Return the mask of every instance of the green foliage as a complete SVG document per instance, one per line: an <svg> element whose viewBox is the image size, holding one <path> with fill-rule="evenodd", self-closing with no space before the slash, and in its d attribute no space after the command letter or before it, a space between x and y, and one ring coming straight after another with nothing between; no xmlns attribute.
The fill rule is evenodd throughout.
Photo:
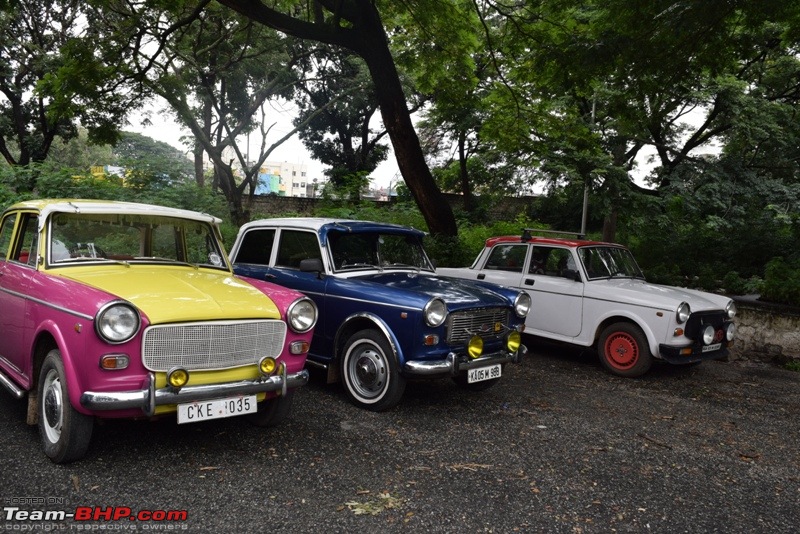
<svg viewBox="0 0 800 534"><path fill-rule="evenodd" d="M784 367L788 370L796 372L800 372L800 360L790 360L784 364Z"/></svg>
<svg viewBox="0 0 800 534"><path fill-rule="evenodd" d="M796 261L791 262L787 261L782 257L776 257L769 262L766 267L762 298L767 301L792 305L796 305L800 304L800 262Z"/></svg>
<svg viewBox="0 0 800 534"><path fill-rule="evenodd" d="M753 276L748 279L741 277L737 271L730 271L723 277L722 286L726 294L735 295L742 295L761 294L763 290L763 279L757 276Z"/></svg>

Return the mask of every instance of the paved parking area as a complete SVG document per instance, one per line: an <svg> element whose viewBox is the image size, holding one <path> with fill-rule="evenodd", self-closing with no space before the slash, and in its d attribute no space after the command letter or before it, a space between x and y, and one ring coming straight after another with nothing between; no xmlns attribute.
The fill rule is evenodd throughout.
<svg viewBox="0 0 800 534"><path fill-rule="evenodd" d="M800 375L767 364L711 362L687 369L657 365L644 379L626 380L605 374L592 354L527 340L533 354L520 366L507 366L501 384L480 394L461 390L448 380L409 384L403 403L392 412L376 414L350 406L339 387L324 385L317 379L297 393L292 418L279 428L264 431L237 419L178 426L172 421L111 421L97 427L87 459L64 467L52 464L40 451L36 429L24 424L25 405L0 391L0 498L3 502L2 530L137 530L325 532L797 532L800 524ZM186 520L162 521L105 520L102 514L131 512L186 512ZM100 521L56 520L52 512L100 514ZM19 520L19 511L51 511L49 518Z"/></svg>

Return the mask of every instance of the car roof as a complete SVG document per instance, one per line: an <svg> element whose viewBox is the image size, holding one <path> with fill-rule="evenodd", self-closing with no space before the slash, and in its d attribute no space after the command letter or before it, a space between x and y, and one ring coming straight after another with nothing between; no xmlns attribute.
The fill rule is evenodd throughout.
<svg viewBox="0 0 800 534"><path fill-rule="evenodd" d="M528 239L523 240L521 236L497 236L486 239L486 247L491 247L501 243L529 243L547 245L565 246L575 248L591 245L599 245L621 247L624 245L599 241L580 239L571 239L533 236Z"/></svg>
<svg viewBox="0 0 800 534"><path fill-rule="evenodd" d="M189 219L216 224L221 223L221 219L211 215L183 209L147 204L117 201L78 199L39 199L16 203L6 210L19 209L28 209L40 212L40 227L43 223L53 213L125 214L166 216Z"/></svg>
<svg viewBox="0 0 800 534"><path fill-rule="evenodd" d="M354 233L378 232L411 235L423 237L425 232L410 227L389 223L348 219L303 217L289 217L285 218L270 218L257 220L246 223L240 229L241 233L251 228L264 226L297 229L311 229L318 233L322 244L325 245L328 234L333 232Z"/></svg>

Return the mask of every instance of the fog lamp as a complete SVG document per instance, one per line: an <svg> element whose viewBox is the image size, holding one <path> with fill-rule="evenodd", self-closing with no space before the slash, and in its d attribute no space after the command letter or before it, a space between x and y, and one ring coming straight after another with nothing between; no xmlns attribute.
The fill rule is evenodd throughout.
<svg viewBox="0 0 800 534"><path fill-rule="evenodd" d="M479 336L476 335L471 337L468 343L467 347L467 351L469 358L476 359L482 355L483 349L483 339Z"/></svg>
<svg viewBox="0 0 800 534"><path fill-rule="evenodd" d="M277 363L275 359L271 357L265 357L260 360L259 365L259 370L263 375L268 376L272 374L277 368Z"/></svg>
<svg viewBox="0 0 800 534"><path fill-rule="evenodd" d="M726 332L726 338L729 342L733 340L735 336L735 332L736 328L734 324L735 323L730 323L727 325Z"/></svg>
<svg viewBox="0 0 800 534"><path fill-rule="evenodd" d="M189 379L189 375L188 371L182 368L176 368L169 371L167 377L167 381L172 387L177 388L183 387L187 383Z"/></svg>
<svg viewBox="0 0 800 534"><path fill-rule="evenodd" d="M714 327L708 324L703 331L702 337L704 345L710 345L714 339L714 333L715 335Z"/></svg>
<svg viewBox="0 0 800 534"><path fill-rule="evenodd" d="M513 353L517 352L521 344L521 336L519 332L515 331L511 331L508 336L506 341L507 349Z"/></svg>

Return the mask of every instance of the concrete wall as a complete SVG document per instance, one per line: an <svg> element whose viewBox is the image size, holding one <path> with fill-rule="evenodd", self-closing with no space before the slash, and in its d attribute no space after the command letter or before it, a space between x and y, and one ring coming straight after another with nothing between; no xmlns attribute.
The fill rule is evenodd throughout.
<svg viewBox="0 0 800 534"><path fill-rule="evenodd" d="M735 321L737 328L736 342L731 349L731 359L755 360L780 363L785 363L792 360L800 361L800 309L762 303L753 297L736 297L737 313Z"/></svg>

